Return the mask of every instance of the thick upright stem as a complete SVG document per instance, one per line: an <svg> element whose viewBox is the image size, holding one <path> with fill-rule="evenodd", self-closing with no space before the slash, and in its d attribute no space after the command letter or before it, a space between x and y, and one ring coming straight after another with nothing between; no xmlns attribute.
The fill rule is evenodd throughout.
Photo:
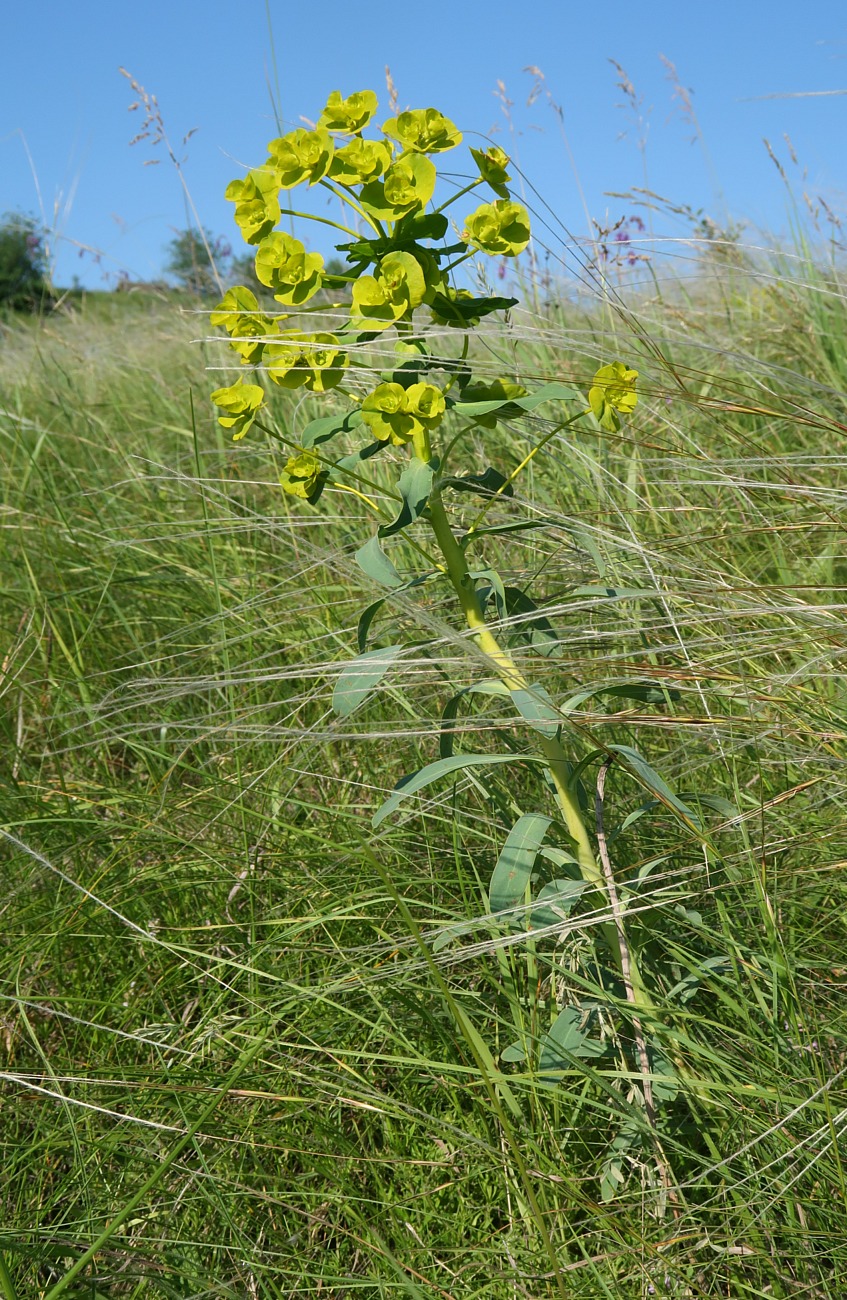
<svg viewBox="0 0 847 1300"><path fill-rule="evenodd" d="M523 674L489 628L462 550L452 532L439 491L434 488L429 499L429 518L438 545L444 557L448 573L461 605L467 625L480 649L487 655L504 685L510 690L532 689ZM577 800L569 785L569 765L562 743L555 737L540 736L540 746L547 761L561 811L569 833L576 844L580 870L584 880L599 892L606 902L610 903L606 879L596 860L589 835ZM635 955L630 952L627 984L632 988L636 1005L643 1014L650 1011L653 1002L643 984ZM621 965L621 951L616 926L614 921L602 925L603 936L619 969Z"/></svg>

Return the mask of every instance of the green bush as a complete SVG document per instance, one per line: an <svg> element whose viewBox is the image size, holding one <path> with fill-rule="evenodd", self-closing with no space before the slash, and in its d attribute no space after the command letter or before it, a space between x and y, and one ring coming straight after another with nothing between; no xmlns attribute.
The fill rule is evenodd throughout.
<svg viewBox="0 0 847 1300"><path fill-rule="evenodd" d="M49 302L54 297L49 279L49 266L43 232L34 218L26 214L16 212L5 214L0 223L0 305L17 310L33 311Z"/></svg>

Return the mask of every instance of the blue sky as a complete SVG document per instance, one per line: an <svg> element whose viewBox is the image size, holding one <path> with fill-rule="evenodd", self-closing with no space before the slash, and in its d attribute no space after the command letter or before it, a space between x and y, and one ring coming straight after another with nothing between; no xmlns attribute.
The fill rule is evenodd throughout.
<svg viewBox="0 0 847 1300"><path fill-rule="evenodd" d="M273 0L237 4L206 0L149 0L143 5L101 0L44 0L38 5L14 5L4 16L5 70L0 85L1 209L40 213L54 229L56 281L105 288L122 272L137 280L159 275L167 241L189 222L181 180L161 147L128 143L141 128L143 110L127 111L136 96L118 70L122 65L156 98L200 221L213 233L238 238L223 194L227 181L265 160L265 143L277 133L269 87L275 84L266 11L273 27L281 111L289 127L318 115L329 92L374 88L386 106L384 65L389 64L403 107L437 106L467 133L488 134L517 157L524 173L568 229L584 238L591 218L608 225L638 208L608 194L643 186L723 222L730 218L778 237L788 229L791 199L762 142L766 136L786 168L796 197L821 195L841 215L847 207L844 145L847 96L803 93L847 90L847 11L842 0L715 1L698 6L673 2L527 0L523 3L385 3L299 5ZM626 108L610 58L619 61L641 101L641 117ZM681 108L661 56L672 61L696 111L696 125ZM544 72L541 94L527 106L534 80L528 65ZM498 94L498 80L511 102L511 131ZM798 163L792 162L784 134L789 135Z"/></svg>

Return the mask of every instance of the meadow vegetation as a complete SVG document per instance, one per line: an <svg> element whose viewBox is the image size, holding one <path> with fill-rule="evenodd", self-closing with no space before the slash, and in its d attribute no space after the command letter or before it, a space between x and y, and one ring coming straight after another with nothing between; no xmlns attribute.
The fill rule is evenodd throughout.
<svg viewBox="0 0 847 1300"><path fill-rule="evenodd" d="M488 511L478 564L532 595L546 622L519 606L492 615L514 658L566 711L576 761L612 744L639 751L697 818L700 834L619 764L609 770L602 806L605 833L668 1061L657 1124L648 1123L620 1016L626 999L592 956L609 910L583 903L538 939L499 924L488 906L491 874L517 813L553 800L531 766L458 771L372 830L372 816L400 778L439 757L447 701L491 674L441 586L397 592L380 611L376 641L407 645L357 711L332 711L333 689L355 652L360 611L384 594L353 558L374 525L366 501L329 483L315 506L280 491L290 441L305 422L302 391L274 393L270 433L233 443L217 423L208 393L233 373L201 310L142 293L69 300L48 318L6 317L0 325L2 824L0 1293L14 1297L542 1297L829 1297L847 1292L847 1195L841 1153L847 1114L845 1001L844 644L847 321L838 252L804 242L768 252L684 237L662 258L644 235L644 260L617 265L586 244L566 277L561 260L567 240L546 214L548 259L508 274L520 306L488 319L473 343L477 362L535 388L554 380L587 390L598 367L621 358L639 370L639 406L619 429L586 426L551 437ZM524 720L487 696L467 692L449 730L456 749L524 754L531 745ZM514 470L555 425L544 409L469 434L468 462ZM516 1023L531 1042L572 1002L607 1053L567 1052L552 1071L513 1051ZM592 838L597 760L573 779ZM416 561L413 532L391 554L404 574ZM332 409L333 396L309 398L309 413Z"/></svg>

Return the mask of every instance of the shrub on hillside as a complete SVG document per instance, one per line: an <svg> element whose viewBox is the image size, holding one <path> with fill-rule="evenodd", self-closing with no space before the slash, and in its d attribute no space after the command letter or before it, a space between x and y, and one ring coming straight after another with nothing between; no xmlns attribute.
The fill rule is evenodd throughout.
<svg viewBox="0 0 847 1300"><path fill-rule="evenodd" d="M33 217L19 212L6 214L0 221L0 305L17 310L33 311L51 302L53 295L49 280L49 270L44 235Z"/></svg>

